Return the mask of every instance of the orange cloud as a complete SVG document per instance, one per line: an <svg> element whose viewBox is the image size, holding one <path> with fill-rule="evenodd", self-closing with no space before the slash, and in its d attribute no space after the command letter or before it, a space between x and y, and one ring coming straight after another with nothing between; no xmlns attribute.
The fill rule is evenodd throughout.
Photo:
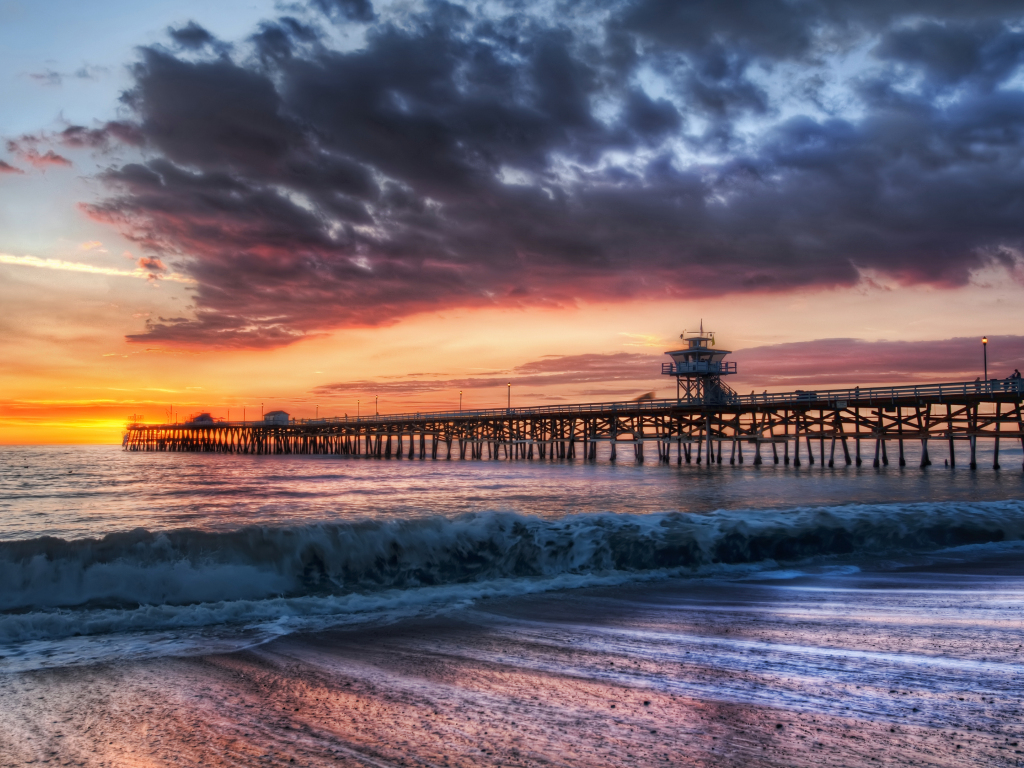
<svg viewBox="0 0 1024 768"><path fill-rule="evenodd" d="M140 269L163 272L166 271L166 267L160 259L155 257L143 257L138 260L137 265Z"/></svg>

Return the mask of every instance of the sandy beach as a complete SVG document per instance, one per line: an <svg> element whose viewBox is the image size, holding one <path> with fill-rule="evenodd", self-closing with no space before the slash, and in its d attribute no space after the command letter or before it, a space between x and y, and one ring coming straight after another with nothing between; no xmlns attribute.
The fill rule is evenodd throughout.
<svg viewBox="0 0 1024 768"><path fill-rule="evenodd" d="M0 740L0 765L149 766L153 765L582 766L1018 765L1024 759L1022 625L1019 603L1024 577L1017 553L991 554L968 563L960 556L873 570L839 566L785 572L761 581L674 579L655 583L480 602L470 609L384 626L292 636L241 652L33 671L0 677L0 708L5 714Z"/></svg>

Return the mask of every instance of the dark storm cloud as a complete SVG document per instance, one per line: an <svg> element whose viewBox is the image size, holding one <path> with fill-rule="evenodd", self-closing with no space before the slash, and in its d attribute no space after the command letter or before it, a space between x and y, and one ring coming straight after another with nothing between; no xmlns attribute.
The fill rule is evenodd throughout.
<svg viewBox="0 0 1024 768"><path fill-rule="evenodd" d="M1024 59L1024 33L1007 29L1004 25L994 21L965 25L951 25L932 22L888 32L882 39L875 52L881 57L919 68L934 87L947 87L970 81L980 86L993 87L1015 71Z"/></svg>
<svg viewBox="0 0 1024 768"><path fill-rule="evenodd" d="M212 34L194 21L190 21L185 25L178 28L168 28L167 32L170 37L179 47L187 49L196 50L215 43L216 39Z"/></svg>
<svg viewBox="0 0 1024 768"><path fill-rule="evenodd" d="M312 0L312 5L327 15L344 21L363 22L372 22L376 17L372 2L368 0Z"/></svg>
<svg viewBox="0 0 1024 768"><path fill-rule="evenodd" d="M118 131L146 152L141 160L105 173L113 195L86 208L197 280L195 317L154 322L133 339L196 344L275 345L343 325L374 325L440 306L571 305L578 300L675 297L855 284L865 272L879 271L906 283L961 284L988 262L1016 266L1024 230L1024 92L1016 85L1021 59L1019 4L910 1L844 3L754 0L729 3L638 0L575 7L574 15L551 19L527 3L473 9L435 1L417 13L323 0L309 12L264 21L235 53L180 56L158 46L143 49L124 103L132 118L65 139L99 147ZM858 45L872 50L869 62L841 83L826 63ZM350 50L336 50L322 25L365 30L365 40ZM838 87L848 108L828 108Z"/></svg>

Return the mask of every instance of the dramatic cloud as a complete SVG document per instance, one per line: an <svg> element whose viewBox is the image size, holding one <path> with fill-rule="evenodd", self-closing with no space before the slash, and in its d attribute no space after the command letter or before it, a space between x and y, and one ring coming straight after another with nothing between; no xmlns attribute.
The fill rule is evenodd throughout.
<svg viewBox="0 0 1024 768"><path fill-rule="evenodd" d="M827 339L750 348L735 353L732 357L738 364L740 379L749 386L780 388L805 385L816 386L866 384L881 382L973 381L982 374L983 360L980 337L930 341L882 341L870 342L854 339ZM990 337L988 361L990 378L1003 378L1024 365L1024 336Z"/></svg>
<svg viewBox="0 0 1024 768"><path fill-rule="evenodd" d="M131 119L65 138L90 147L121 140L144 149L141 160L104 173L112 196L86 207L91 216L117 227L156 257L172 259L197 280L194 316L150 323L136 341L233 346L279 345L330 328L391 322L410 313L446 306L572 305L575 301L694 296L854 284L870 271L904 282L959 285L987 264L1019 267L1024 228L1024 14L1014 2L744 0L732 3L643 0L578 5L571 17L548 15L548 4L374 6L367 0L312 0L308 8L260 24L249 39L226 49L195 22L169 32L176 48L144 47L123 100ZM332 24L349 43L339 50Z"/></svg>

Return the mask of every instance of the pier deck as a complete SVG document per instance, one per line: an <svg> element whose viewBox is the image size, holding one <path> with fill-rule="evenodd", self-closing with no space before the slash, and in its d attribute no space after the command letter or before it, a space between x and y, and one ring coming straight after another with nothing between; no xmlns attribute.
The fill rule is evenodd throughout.
<svg viewBox="0 0 1024 768"><path fill-rule="evenodd" d="M1003 440L1024 441L1021 379L1000 380L729 396L724 402L712 403L674 399L329 418L272 423L262 421L128 425L122 446L129 451L210 452L252 454L332 454L387 458L534 459L596 459L598 443L609 443L611 460L631 448L635 459L643 462L645 446L654 447L658 461L684 463L744 463L743 446L747 446L754 464L765 462L764 446L771 461L800 466L802 462L835 465L837 446L843 463L886 465L893 446L899 465L905 465L905 441L921 441L920 466L931 465L929 444L948 445L948 462L955 467L954 442L970 442L970 468L977 468L977 439L994 441L994 468L999 468L999 445Z"/></svg>

